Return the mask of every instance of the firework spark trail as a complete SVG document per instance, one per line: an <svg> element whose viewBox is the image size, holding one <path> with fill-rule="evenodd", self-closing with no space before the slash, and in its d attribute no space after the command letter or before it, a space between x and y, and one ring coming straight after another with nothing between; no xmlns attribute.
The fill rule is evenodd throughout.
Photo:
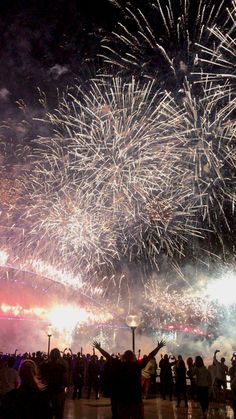
<svg viewBox="0 0 236 419"><path fill-rule="evenodd" d="M33 253L27 239L25 231L21 228L14 226L9 227L5 226L0 226L0 265L2 274L4 278L13 280L24 285L35 288L39 286L44 292L48 292L54 284L56 294L57 284L60 292L60 286L65 286L72 291L76 292L87 299L91 299L95 305L99 304L103 305L105 300L112 312L120 302L123 283L127 280L124 275L118 273L114 275L101 276L100 272L94 271L88 275L83 271L81 276L81 271L72 272L71 268L63 259L63 263L59 263L56 249L52 245L50 248L50 255L45 255L44 239L37 238L41 245L37 245L37 249ZM113 298L108 301L106 297L110 288L113 289L116 285L116 292L113 296ZM42 255L42 259L39 259L39 255ZM35 258L32 257L35 252Z"/></svg>
<svg viewBox="0 0 236 419"><path fill-rule="evenodd" d="M224 300L222 290L227 289L228 285L228 278L234 285L235 281L235 274L231 270L213 279L208 279L205 287L198 286L198 283L194 283L194 287L179 289L169 285L163 286L161 281L150 279L145 283L144 294L140 310L143 312L143 320L148 328L158 322L159 326L164 328L168 326L178 327L178 325L187 325L191 327L200 327L200 331L209 326L213 326L219 321L222 316L227 315L232 321L235 311L235 306L230 306L236 301L230 290L230 286L228 292L228 300ZM114 319L122 321L123 315L123 311L117 311L119 305L115 310L111 303L101 304L84 294L83 283L78 287L71 276L59 271L53 267L44 265L43 261L33 260L27 264L32 264L33 270L28 272L32 274L43 275L44 279L47 273L47 278L74 289L82 295L85 295L89 304L87 309L81 309L78 305L66 306L64 302L62 307L56 303L50 304L47 308L31 305L26 308L20 304L10 305L6 302L2 302L0 310L8 316L16 316L26 318L36 316L44 320L49 319L53 324L60 323L61 313L63 308L65 318L63 323L65 330L69 330L69 320L73 311L76 316L71 316L82 324L92 321L105 323L110 320ZM7 269L10 267L8 260L11 256L5 251L1 251L0 254L1 265ZM23 275L22 267L16 265L15 269ZM107 278L104 278L105 283L107 284ZM103 281L100 281L100 285L103 286ZM224 305L229 302L228 308ZM94 291L94 295L99 295ZM26 285L24 280L22 284ZM89 309L90 305L93 309Z"/></svg>
<svg viewBox="0 0 236 419"><path fill-rule="evenodd" d="M113 269L113 264L141 260L158 266L159 255L163 250L171 257L184 256L184 249L195 236L204 236L205 223L222 240L218 219L219 215L230 230L224 207L230 203L234 212L235 195L232 174L235 170L235 123L227 124L227 116L230 111L230 102L223 108L217 108L215 98L224 95L222 89L212 91L208 83L204 86L202 98L195 97L190 84L186 83L182 90L182 105L176 104L169 93L152 92L153 83L142 86L135 82L125 84L119 79L107 80L99 79L93 81L89 93L79 88L76 94L65 97L60 101L58 111L48 115L49 127L56 129L53 137L38 139L36 152L33 158L37 166L24 179L23 215L22 220L27 238L27 246L34 254L34 259L40 259L60 268L70 265L71 272L82 272L92 278L94 271Z"/></svg>
<svg viewBox="0 0 236 419"><path fill-rule="evenodd" d="M37 288L42 291L43 295L47 295L53 284L57 286L54 290L54 299L57 295L58 290L61 295L61 289L65 286L72 292L77 294L90 306L101 313L104 312L104 319L109 314L114 313L117 319L119 318L119 314L117 311L116 297L119 299L119 289L117 293L118 295L108 301L106 297L106 291L109 284L115 278L103 277L97 278L93 281L89 278L82 278L64 270L61 270L57 267L46 264L43 260L35 259L29 259L14 261L14 264L11 260L12 258L11 251L6 249L0 249L0 263L2 279L6 277L8 280L10 277L10 282L15 282L22 286L26 286L30 288ZM27 315L27 310L17 310L18 305L14 310L15 314ZM40 316L40 312L36 313L35 308L29 310L29 314L35 313ZM49 311L46 308L44 312ZM14 294L14 289L12 291Z"/></svg>
<svg viewBox="0 0 236 419"><path fill-rule="evenodd" d="M236 273L234 263L219 263L213 270L197 269L195 265L189 266L185 272L188 278L188 287L179 285L179 282L169 281L166 276L150 277L147 281L144 288L144 302L143 306L144 320L146 326L151 325L155 328L157 327L169 330L174 329L185 331L186 324L186 331L192 333L192 328L198 328L204 335L215 331L217 337L221 333L225 334L226 330L230 330L234 326L234 322L236 306L236 299L232 289L234 289L236 282Z"/></svg>
<svg viewBox="0 0 236 419"><path fill-rule="evenodd" d="M46 236L56 243L59 254L63 255L70 259L71 254L75 252L78 266L83 264L83 259L86 253L86 264L91 265L95 259L98 263L109 263L110 258L114 257L117 253L116 246L116 242L113 238L113 226L112 221L109 217L105 219L102 209L95 206L94 200L89 201L89 198L82 194L74 194L73 198L67 193L62 192L58 194L53 193L50 197L51 201L37 201L37 206L34 210L46 215L37 220L34 227L31 231L32 241L37 236L39 231L45 231ZM42 256L45 251L44 245L38 252L42 251ZM43 197L43 192L38 189L37 194L41 192ZM47 248L47 242L45 239L45 245ZM53 246L52 252L56 251Z"/></svg>
<svg viewBox="0 0 236 419"><path fill-rule="evenodd" d="M163 288L161 281L149 280L145 285L145 295L142 304L142 311L148 327L152 324L156 324L156 318L164 328L169 325L189 325L194 327L201 324L203 328L207 325L214 325L220 318L222 310L221 306L215 302L216 294L215 289L217 288L219 295L219 288L218 284L224 279L224 284L221 285L221 292L220 296L222 300L222 290L227 287L228 276L232 281L236 281L231 271L226 276L225 271L223 275L219 277L220 281L208 281L208 286L198 286L195 284L196 291L191 286L187 291L185 288L184 293L169 286ZM14 267L20 276L20 283L25 286L27 282L23 274L27 272L44 278L48 278L54 282L73 288L76 292L89 298L91 304L95 307L100 308L101 312L96 314L94 321L106 321L106 316L101 316L104 311L104 304L99 304L99 295L103 300L104 292L104 288L109 286L108 282L114 280L107 278L100 279L100 282L96 281L97 285L97 289L92 290L90 280L88 287L87 280L83 283L78 282L78 278L74 278L71 273L62 272L53 266L49 266L42 261L38 260L20 261ZM41 316L41 313L33 307L26 311L18 305L12 308L4 306L2 308L4 312L22 316L34 314ZM6 269L11 269L11 255L5 250L0 251L0 259L1 265ZM119 313L115 310L113 305L106 300L106 312L113 313L116 319ZM225 315L233 317L234 311L224 309ZM45 315L54 312L50 307ZM90 299L89 295L95 297L97 300ZM112 287L114 293L115 281ZM204 294L200 289L206 290ZM35 285L39 285L38 279ZM26 265L29 269L26 272ZM231 295L231 301L233 296ZM225 298L223 300L224 305Z"/></svg>
<svg viewBox="0 0 236 419"><path fill-rule="evenodd" d="M149 323L153 317L153 319L158 318L160 322L164 324L165 322L183 323L191 325L202 324L206 323L211 324L218 315L219 306L208 297L194 294L192 290L185 290L183 294L178 290L170 289L167 287L163 288L157 281L152 279L147 281L145 288L145 304L147 312L146 312Z"/></svg>
<svg viewBox="0 0 236 419"><path fill-rule="evenodd" d="M208 64L208 68L201 75L203 81L207 80L211 80L218 83L226 82L230 90L235 96L236 66L236 41L235 37L236 31L236 1L233 0L231 7L227 9L228 13L228 22L222 27L216 26L218 25L209 26L208 30L214 41L214 47L207 46L199 42L199 46L202 54L201 61Z"/></svg>
<svg viewBox="0 0 236 419"><path fill-rule="evenodd" d="M36 167L25 181L24 199L27 204L27 210L23 218L30 227L30 235L33 243L37 242L40 236L40 246L36 245L36 249L40 256L46 258L56 250L58 260L77 268L83 268L87 272L110 265L125 258L129 261L146 258L152 263L156 265L161 249L173 257L176 252L182 254L183 243L187 243L188 238L200 234L193 220L194 210L191 199L191 190L184 180L190 175L190 170L181 164L181 149L183 142L183 133L184 121L181 109L177 107L169 94L153 93L151 82L142 87L134 81L124 84L120 79L106 80L99 79L92 82L90 91L85 93L79 88L76 95L71 94L60 102L57 113L47 115L49 122L55 129L54 138L41 138L37 139Z"/></svg>
<svg viewBox="0 0 236 419"><path fill-rule="evenodd" d="M104 52L102 56L106 63L111 64L113 68L117 70L119 74L142 76L157 80L169 88L179 88L182 84L186 75L190 76L192 70L199 68L197 43L211 48L211 38L214 38L214 34L207 31L207 27L211 27L219 21L221 22L225 13L225 0L218 5L213 2L200 1L197 6L195 1L187 0L169 1L166 5L157 0L153 2L149 2L139 8L130 6L124 7L117 1L112 3L122 11L124 16L124 22L119 22L117 30L104 38L103 43ZM228 18L224 18L226 24Z"/></svg>
<svg viewBox="0 0 236 419"><path fill-rule="evenodd" d="M99 79L92 82L90 91L84 92L80 87L75 95L66 96L60 101L58 110L48 116L49 125L55 129L53 137L39 138L36 143L36 150L32 160L32 168L24 178L20 208L23 212L19 218L24 231L24 237L13 241L18 257L22 260L36 260L42 259L44 266L50 265L62 272L71 271L75 282L80 275L89 278L87 290L96 289L96 293L105 295L114 280L110 272L104 281L107 270L113 270L116 265L140 260L158 267L160 254L163 250L170 258L172 265L179 271L175 258L184 256L186 247L199 236L204 237L206 224L223 243L221 227L222 221L230 229L225 208L229 203L234 212L235 193L232 174L235 170L235 123L228 124L227 120L231 105L230 101L224 108L218 108L216 98L223 96L222 88L212 90L208 83L203 86L204 95L198 99L193 93L191 84L186 83L182 90L182 104L177 105L170 94L154 92L152 82L142 86L135 82L124 83L119 79L107 80ZM119 277L119 299L125 277L121 282ZM101 287L96 285L100 276Z"/></svg>
<svg viewBox="0 0 236 419"><path fill-rule="evenodd" d="M202 97L195 97L190 83L185 83L183 91L183 105L187 112L183 115L186 119L185 147L182 148L182 156L183 164L187 164L192 171L192 175L189 179L192 184L193 194L195 198L195 207L199 207L199 219L203 224L206 220L208 225L218 236L222 235L219 226L219 217L229 231L230 227L227 217L229 206L232 214L234 212L235 192L235 171L236 167L235 150L236 143L235 129L236 127L235 120L231 120L228 124L228 115L232 112L231 110L234 105L229 97L223 108L218 106L219 101L224 95L224 88L213 89L210 97L209 94L211 88L209 83L202 84L204 88Z"/></svg>
<svg viewBox="0 0 236 419"><path fill-rule="evenodd" d="M5 247L4 249L0 249L0 266L6 270L14 270L22 274L22 278L26 273L31 274L52 281L61 285L65 285L73 288L77 290L82 290L84 284L80 276L75 277L72 273L60 270L55 266L50 265L46 264L43 260L30 258L28 259L22 260L18 258L18 260L14 260L14 257L12 257L11 251Z"/></svg>

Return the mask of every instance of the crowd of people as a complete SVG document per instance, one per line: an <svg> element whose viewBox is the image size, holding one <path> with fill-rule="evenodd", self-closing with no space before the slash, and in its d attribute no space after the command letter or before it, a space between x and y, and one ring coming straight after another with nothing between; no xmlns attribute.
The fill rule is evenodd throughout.
<svg viewBox="0 0 236 419"><path fill-rule="evenodd" d="M110 354L103 349L98 341L93 341L93 354L84 354L80 352L73 354L71 350L67 348L62 352L57 348L52 349L49 356L41 352L9 355L10 354L0 354L0 419L63 419L63 415L66 397L70 397L74 400L84 397L89 398L109 397L111 401L111 413L112 419L144 419L144 407L143 400L149 397L151 388L156 395L157 370L159 377L158 390L163 400L175 400L177 409L182 403L187 410L189 400L195 400L201 405L202 417L207 417L208 407L211 400L225 402L230 399L236 418L236 354L232 355L230 368L226 365L224 356L219 361L217 355L219 351L215 351L211 364L206 368L202 356L188 357L185 362L181 355L173 356L160 354L160 361L156 362L156 355L165 345L165 341L160 341L154 349L147 355L136 358L135 354L130 350L125 351L124 354ZM227 376L230 380L230 388L227 388ZM96 349L100 354L95 354Z"/></svg>

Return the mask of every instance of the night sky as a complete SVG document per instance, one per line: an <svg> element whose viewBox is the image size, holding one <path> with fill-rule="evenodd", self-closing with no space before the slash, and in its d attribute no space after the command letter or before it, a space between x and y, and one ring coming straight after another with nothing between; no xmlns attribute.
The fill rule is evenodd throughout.
<svg viewBox="0 0 236 419"><path fill-rule="evenodd" d="M99 49L99 42L105 31L111 29L113 24L112 19L111 7L105 0L99 2L99 7L94 6L92 0L84 1L37 1L1 2L0 37L1 62L0 67L0 87L9 90L8 105L11 105L20 98L35 104L37 87L47 91L49 99L55 92L55 87L63 87L67 84L73 82L74 78L82 74L87 78L88 65L93 72L95 66L91 64ZM60 75L55 65L65 67Z"/></svg>
<svg viewBox="0 0 236 419"><path fill-rule="evenodd" d="M1 91L0 100L0 114L2 119L13 115L16 109L15 102L22 98L28 105L37 106L38 100L37 88L47 92L48 99L53 105L57 89L63 90L66 86L74 83L75 78L86 79L102 66L101 60L96 56L101 52L100 41L108 34L117 27L117 21L122 20L127 24L126 19L118 9L107 0L79 0L23 1L9 1L1 1L0 12L0 87ZM142 10L146 8L143 1L135 0L132 5L142 5ZM124 1L119 4L130 4ZM219 0L215 0L216 5ZM226 4L231 3L226 0Z"/></svg>

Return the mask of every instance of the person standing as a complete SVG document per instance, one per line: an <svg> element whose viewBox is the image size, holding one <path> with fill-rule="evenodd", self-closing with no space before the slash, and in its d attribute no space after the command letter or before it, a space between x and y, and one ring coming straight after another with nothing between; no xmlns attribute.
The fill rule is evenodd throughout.
<svg viewBox="0 0 236 419"><path fill-rule="evenodd" d="M217 368L213 361L208 367L208 371L210 372L211 376L211 386L209 390L209 396L210 400L215 401L216 401L217 397L217 391L216 378Z"/></svg>
<svg viewBox="0 0 236 419"><path fill-rule="evenodd" d="M177 407L180 407L181 400L181 396L182 397L185 403L185 407L188 407L187 398L187 394L186 375L186 367L181 355L179 355L176 364L174 368L175 372L176 393L177 399Z"/></svg>
<svg viewBox="0 0 236 419"><path fill-rule="evenodd" d="M118 375L118 373L120 365L120 360L118 356L113 356L113 355L109 358L107 358L104 368L104 379L103 383L104 387L104 397L109 397L111 402L111 407L112 419L117 419L118 417L118 389L119 391L117 380L115 379Z"/></svg>
<svg viewBox="0 0 236 419"><path fill-rule="evenodd" d="M228 373L230 377L230 382L235 378L236 370L236 361L234 353L231 359L231 366L228 371Z"/></svg>
<svg viewBox="0 0 236 419"><path fill-rule="evenodd" d="M225 365L225 358L223 357L222 356L220 361L217 360L216 355L216 354L221 351L217 350L215 350L213 358L213 362L216 367L216 385L218 393L218 397L222 399L223 402L225 402L226 398L227 383L226 376L228 372L228 366Z"/></svg>
<svg viewBox="0 0 236 419"><path fill-rule="evenodd" d="M206 418L209 405L209 388L211 385L211 377L210 373L206 367L205 366L203 360L201 356L196 356L195 361L195 365L193 373L194 377L195 375L196 383L196 390L199 402L202 410L203 416L203 418Z"/></svg>
<svg viewBox="0 0 236 419"><path fill-rule="evenodd" d="M141 379L143 395L145 399L148 397L148 393L150 386L152 377L155 376L157 368L157 365L155 357L151 357L153 358L150 358L146 365L142 370L141 373Z"/></svg>
<svg viewBox="0 0 236 419"><path fill-rule="evenodd" d="M48 394L46 391L46 386L39 377L38 368L34 361L30 360L26 360L22 362L19 370L19 374L21 381L20 387L9 392L3 397L0 415L1 419L53 419L52 410Z"/></svg>
<svg viewBox="0 0 236 419"><path fill-rule="evenodd" d="M75 400L76 398L79 399L82 397L82 393L84 381L84 370L85 368L84 363L84 359L80 356L79 352L76 357L75 355L73 358L72 370L72 374L73 392L72 399Z"/></svg>
<svg viewBox="0 0 236 419"><path fill-rule="evenodd" d="M18 388L20 381L19 373L13 367L15 363L15 358L13 357L2 357L0 360L0 404L2 399L6 393L14 389Z"/></svg>
<svg viewBox="0 0 236 419"><path fill-rule="evenodd" d="M190 382L189 397L191 400L195 400L196 387L195 380L193 376L194 364L194 362L192 357L188 357L186 362L187 364L187 375L189 379Z"/></svg>
<svg viewBox="0 0 236 419"><path fill-rule="evenodd" d="M234 413L234 418L236 418L236 371L233 378L232 376L231 385L231 396L232 406Z"/></svg>
<svg viewBox="0 0 236 419"><path fill-rule="evenodd" d="M95 355L93 355L88 365L87 375L88 381L88 391L87 398L90 399L92 389L94 390L96 399L99 399L100 379L100 369L97 356Z"/></svg>
<svg viewBox="0 0 236 419"><path fill-rule="evenodd" d="M50 351L49 361L41 366L41 374L47 385L47 391L49 395L50 400L52 404L53 412L55 419L63 419L64 408L66 395L66 390L68 386L69 382L68 372L67 367L61 356L60 352L58 348L55 348Z"/></svg>
<svg viewBox="0 0 236 419"><path fill-rule="evenodd" d="M160 382L161 392L163 400L167 399L166 398L167 393L169 396L170 401L172 401L173 393L173 388L174 384L173 379L172 366L176 364L176 360L174 356L172 362L170 362L168 354L165 354L163 358L161 359L159 363L160 373Z"/></svg>
<svg viewBox="0 0 236 419"><path fill-rule="evenodd" d="M137 361L135 354L130 350L125 351L120 360L114 362L113 379L116 383L116 394L115 394L117 406L117 410L115 414L117 419L144 419L144 414L142 396L141 371L144 366L141 362ZM98 342L94 340L93 344L96 349L99 350L104 357L112 362L112 356L104 350ZM160 341L155 349L148 355L147 360L148 361L155 356L160 349L165 345L165 341Z"/></svg>

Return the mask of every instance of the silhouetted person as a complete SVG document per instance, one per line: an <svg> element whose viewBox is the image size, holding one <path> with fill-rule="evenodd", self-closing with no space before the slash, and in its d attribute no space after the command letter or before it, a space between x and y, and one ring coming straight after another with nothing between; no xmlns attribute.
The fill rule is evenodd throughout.
<svg viewBox="0 0 236 419"><path fill-rule="evenodd" d="M193 374L194 366L194 362L192 357L188 357L186 362L187 364L187 375L190 381L190 388L189 395L191 399L191 400L195 400L196 386L195 380Z"/></svg>
<svg viewBox="0 0 236 419"><path fill-rule="evenodd" d="M236 372L233 378L232 377L231 386L231 396L232 406L234 413L234 418L236 419Z"/></svg>
<svg viewBox="0 0 236 419"><path fill-rule="evenodd" d="M164 401L166 399L166 395L170 395L169 396L170 401L172 401L173 391L173 381L172 366L175 365L176 361L175 359L171 362L170 363L168 354L165 354L163 358L161 359L159 363L160 373L160 382L161 394Z"/></svg>
<svg viewBox="0 0 236 419"><path fill-rule="evenodd" d="M15 358L13 357L4 357L0 359L0 402L4 395L8 392L18 387L20 383L19 375L17 371L13 368L15 362Z"/></svg>
<svg viewBox="0 0 236 419"><path fill-rule="evenodd" d="M68 385L68 374L67 367L65 363L61 357L60 352L58 348L55 348L50 351L49 361L41 366L41 370L43 378L47 384L47 390L52 404L53 412L55 419L62 419L63 417L65 401L66 393L66 389Z"/></svg>
<svg viewBox="0 0 236 419"><path fill-rule="evenodd" d="M208 371L210 372L211 378L211 385L209 389L209 399L213 401L215 401L217 397L217 385L216 378L217 368L213 361L208 367Z"/></svg>
<svg viewBox="0 0 236 419"><path fill-rule="evenodd" d="M21 383L19 388L11 391L6 394L2 401L1 415L1 419L52 419L52 411L50 402L48 396L48 394L45 390L45 385L39 378L37 365L31 360L26 360L22 362L19 372Z"/></svg>
<svg viewBox="0 0 236 419"><path fill-rule="evenodd" d="M82 392L84 380L84 361L82 357L79 356L73 359L72 376L72 381L74 388L73 387L73 392L72 399L80 399L82 396Z"/></svg>
<svg viewBox="0 0 236 419"><path fill-rule="evenodd" d="M99 360L98 359L100 374L100 390L102 393L103 395L104 391L104 370L106 362L106 361L102 355Z"/></svg>
<svg viewBox="0 0 236 419"><path fill-rule="evenodd" d="M226 379L226 375L228 371L228 367L225 364L225 359L223 356L220 361L217 360L216 355L216 354L221 351L217 350L214 353L213 362L216 367L216 385L218 392L218 396L221 396L222 394L222 400L225 401L226 397L227 384Z"/></svg>
<svg viewBox="0 0 236 419"><path fill-rule="evenodd" d="M203 360L201 356L196 356L195 361L194 375L196 379L196 388L198 399L199 402L202 410L203 416L205 419L207 417L207 413L209 405L209 388L211 384L211 377L210 373L206 367L205 366Z"/></svg>
<svg viewBox="0 0 236 419"><path fill-rule="evenodd" d="M230 382L235 378L236 370L236 359L234 355L233 355L231 359L231 366L228 371L228 373L230 377Z"/></svg>
<svg viewBox="0 0 236 419"><path fill-rule="evenodd" d="M175 366L175 377L176 389L177 403L177 407L180 407L181 399L183 399L185 403L185 407L189 406L188 405L187 400L187 394L186 375L186 367L181 355L179 355Z"/></svg>
<svg viewBox="0 0 236 419"><path fill-rule="evenodd" d="M118 383L116 379L115 378L117 377L120 364L120 359L116 356L110 356L112 357L108 358L104 366L104 378L103 383L104 393L104 397L109 397L111 401L111 403L112 419L117 419L118 417Z"/></svg>
<svg viewBox="0 0 236 419"><path fill-rule="evenodd" d="M100 378L100 369L97 357L96 355L93 355L90 362L89 362L87 371L88 389L88 393L87 398L90 399L92 389L94 390L96 399L99 399Z"/></svg>
<svg viewBox="0 0 236 419"><path fill-rule="evenodd" d="M143 419L144 415L143 408L142 394L141 377L141 371L144 366L142 362L138 362L135 354L130 350L126 350L119 361L115 361L115 366L113 378L116 382L116 393L115 395L117 403L117 412L115 412L117 419ZM104 357L112 362L112 356L102 349L99 343L95 341L94 343L94 347L99 350ZM147 360L148 360L155 356L160 349L166 344L162 340L153 351L148 356Z"/></svg>

